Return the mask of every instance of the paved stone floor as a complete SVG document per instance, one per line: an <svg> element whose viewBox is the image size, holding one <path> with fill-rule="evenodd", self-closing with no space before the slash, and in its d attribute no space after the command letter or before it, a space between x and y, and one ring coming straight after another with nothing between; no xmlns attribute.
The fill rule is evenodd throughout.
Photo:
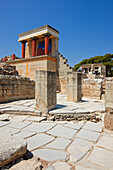
<svg viewBox="0 0 113 170"><path fill-rule="evenodd" d="M0 115L0 128L9 130L12 134L17 134L26 140L28 144L28 150L32 152L35 157L39 157L41 162L44 167L44 169L51 170L73 169L80 170L96 169L97 170L113 170L113 133L108 131L104 129L103 124L104 126L103 120L97 123L82 121L77 122L75 121L68 122L64 121L46 121L44 117L25 115L17 115L5 113ZM59 105L68 105L64 108L69 107L69 109L74 109L74 107L78 107L80 109L85 109L90 110L90 109L102 112L104 111L104 101L101 101L88 99L78 103L66 102L66 97L62 95L62 96L58 95L58 99ZM11 107L16 109L20 109L25 107L26 109L30 108L34 109L34 100L23 100L17 101L5 104L0 104L0 110L7 109ZM11 121L6 121L9 119Z"/></svg>

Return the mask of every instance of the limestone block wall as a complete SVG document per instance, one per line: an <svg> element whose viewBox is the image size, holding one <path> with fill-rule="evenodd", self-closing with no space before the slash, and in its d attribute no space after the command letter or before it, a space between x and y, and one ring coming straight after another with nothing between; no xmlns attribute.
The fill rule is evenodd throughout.
<svg viewBox="0 0 113 170"><path fill-rule="evenodd" d="M82 82L82 93L83 97L91 98L96 99L101 99L103 90L102 83L102 79L83 79Z"/></svg>
<svg viewBox="0 0 113 170"><path fill-rule="evenodd" d="M4 75L0 75L0 103L12 101L22 99L30 99L35 98L35 82L30 80L29 78L26 78L18 76Z"/></svg>
<svg viewBox="0 0 113 170"><path fill-rule="evenodd" d="M73 68L72 68L67 64L68 60L63 57L64 56L59 53L58 59L57 62L57 72L56 81L57 91L61 92L61 94L67 94L67 73L69 72L73 72Z"/></svg>

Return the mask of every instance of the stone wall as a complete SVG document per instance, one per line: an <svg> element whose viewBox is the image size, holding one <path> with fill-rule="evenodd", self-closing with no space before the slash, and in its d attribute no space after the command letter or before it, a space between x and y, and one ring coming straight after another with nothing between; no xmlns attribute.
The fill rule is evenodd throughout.
<svg viewBox="0 0 113 170"><path fill-rule="evenodd" d="M83 79L82 82L82 93L83 97L91 98L95 99L99 99L99 101L102 97L103 87L103 83L102 79Z"/></svg>
<svg viewBox="0 0 113 170"><path fill-rule="evenodd" d="M8 64L10 64L16 66L16 68L19 73L22 77L28 77L33 80L35 80L35 72L39 70L52 71L56 72L56 58L52 58L54 57L43 55L45 56L39 56L31 57L23 59L21 59L13 61L9 61Z"/></svg>
<svg viewBox="0 0 113 170"><path fill-rule="evenodd" d="M0 69L0 103L12 101L17 100L24 99L28 99L35 98L35 82L30 80L29 78L19 76L15 66L3 65Z"/></svg>

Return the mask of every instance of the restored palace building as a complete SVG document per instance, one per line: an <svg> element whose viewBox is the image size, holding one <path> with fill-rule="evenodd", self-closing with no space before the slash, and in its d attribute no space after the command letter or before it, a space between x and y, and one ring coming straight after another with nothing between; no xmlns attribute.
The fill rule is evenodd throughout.
<svg viewBox="0 0 113 170"><path fill-rule="evenodd" d="M12 61L7 61L8 64L15 65L20 75L24 77L30 77L31 79L35 79L35 71L38 70L56 71L56 67L58 55L58 42L59 38L58 37L59 33L60 32L48 25L47 25L40 27L20 34L19 35L19 40L17 40L21 43L22 47L22 55L21 59L15 59L14 55L12 55Z"/></svg>
<svg viewBox="0 0 113 170"><path fill-rule="evenodd" d="M47 71L51 71L56 72L56 79L57 87L57 91L59 91L63 94L66 94L67 92L67 72L73 72L73 68L72 68L67 64L68 60L63 57L64 56L59 53L58 45L59 47L59 31L48 25L46 25L41 27L19 34L19 37L18 42L22 43L21 44L21 48L22 54L21 58L16 57L15 53L8 57L7 56L1 61L4 61L0 63L0 65L3 65L4 62L13 66L16 66L16 69L22 77L28 77L31 79L35 80L35 72L41 70Z"/></svg>

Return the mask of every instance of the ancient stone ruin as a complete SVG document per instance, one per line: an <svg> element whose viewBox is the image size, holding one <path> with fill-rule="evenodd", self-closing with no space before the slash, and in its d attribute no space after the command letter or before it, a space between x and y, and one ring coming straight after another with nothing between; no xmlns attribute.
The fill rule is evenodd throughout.
<svg viewBox="0 0 113 170"><path fill-rule="evenodd" d="M92 74L97 65L93 64L92 68L92 72L87 75L79 72L75 72L67 63L67 59L59 53L58 45L59 37L59 31L48 25L47 25L19 34L19 41L22 45L22 58L15 57L15 54L4 60L0 64L0 124L0 134L1 138L0 149L0 168L6 169L11 167L11 170L24 169L30 168L31 169L53 169L58 168L65 169L83 169L81 168L90 169L90 168L97 169L108 169L108 165L112 166L113 164L110 158L112 158L113 154L110 149L113 151L111 144L112 138L105 130L103 124L107 130L113 130L113 84L113 80L105 77L105 68L101 63L99 69L101 72L101 77L96 77ZM88 65L88 71L91 66L91 65ZM108 137L109 137L108 143L106 142ZM105 100L105 107L104 104L104 98ZM105 112L105 118L103 117ZM101 153L102 157L99 155Z"/></svg>
<svg viewBox="0 0 113 170"><path fill-rule="evenodd" d="M35 82L32 80L29 79L31 78L21 77L18 72L19 71L17 71L15 66L7 65L9 64L5 64L0 67L0 103L12 101L17 100L26 99L30 99L35 97Z"/></svg>

